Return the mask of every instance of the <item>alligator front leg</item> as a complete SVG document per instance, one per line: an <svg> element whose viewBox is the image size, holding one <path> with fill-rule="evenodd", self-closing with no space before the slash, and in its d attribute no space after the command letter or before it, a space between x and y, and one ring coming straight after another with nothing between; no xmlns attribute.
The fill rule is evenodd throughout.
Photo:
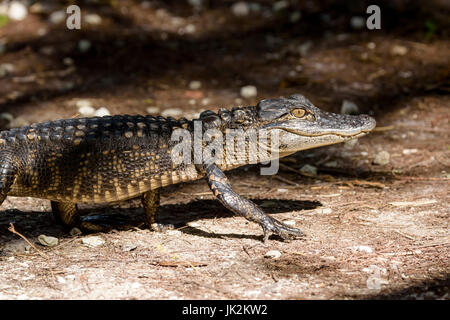
<svg viewBox="0 0 450 320"><path fill-rule="evenodd" d="M264 232L263 241L266 242L271 233L277 234L284 239L288 239L305 235L302 231L296 228L292 228L273 218L264 213L262 209L252 202L242 197L233 190L222 170L216 164L210 164L203 167L206 173L206 178L209 186L214 194L224 206L233 212L259 224L260 224Z"/></svg>

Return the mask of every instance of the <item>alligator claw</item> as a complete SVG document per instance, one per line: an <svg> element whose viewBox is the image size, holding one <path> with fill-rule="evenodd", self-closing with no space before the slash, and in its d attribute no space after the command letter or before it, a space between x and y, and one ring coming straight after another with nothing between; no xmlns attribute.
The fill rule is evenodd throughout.
<svg viewBox="0 0 450 320"><path fill-rule="evenodd" d="M269 237L272 233L277 235L281 237L282 239L287 240L305 236L306 234L297 228L290 227L283 223L273 218L267 217L270 218L266 220L262 226L264 233L263 237L263 241L265 244Z"/></svg>

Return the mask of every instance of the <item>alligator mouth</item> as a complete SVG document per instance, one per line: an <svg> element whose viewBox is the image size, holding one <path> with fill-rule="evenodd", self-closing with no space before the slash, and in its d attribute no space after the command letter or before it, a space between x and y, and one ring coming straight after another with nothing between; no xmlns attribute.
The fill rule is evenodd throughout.
<svg viewBox="0 0 450 320"><path fill-rule="evenodd" d="M360 129L359 131L355 132L348 132L350 133L331 131L327 131L316 133L308 133L306 132L284 127L273 127L269 129L280 129L293 134L301 136L312 137L323 136L327 135L338 136L344 138L356 138L364 135L370 132L373 128L367 129Z"/></svg>

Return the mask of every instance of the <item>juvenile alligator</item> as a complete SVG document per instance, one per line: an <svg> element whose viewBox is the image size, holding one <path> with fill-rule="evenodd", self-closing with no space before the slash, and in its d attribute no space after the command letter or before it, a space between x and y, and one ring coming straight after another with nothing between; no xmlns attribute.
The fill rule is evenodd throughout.
<svg viewBox="0 0 450 320"><path fill-rule="evenodd" d="M244 134L237 135L244 143L244 150L237 150L234 155L223 146L223 161L218 161L214 152L205 152L208 141L193 144L188 150L192 159L202 154L201 162L174 161L175 148L183 139L194 141L196 131L210 139L214 132L224 134L232 129L242 129L241 133L247 133L250 129L265 130L269 133L266 140L258 140L257 147L267 151L266 156L258 154L256 162L282 157L302 150L341 142L364 135L375 127L375 119L365 115L353 116L335 114L321 111L300 94L284 99L268 99L260 101L256 106L240 107L231 110L221 109L217 112L205 111L195 120L130 115L67 119L35 124L0 132L0 205L7 196L27 196L51 200L52 211L57 221L70 228L76 226L83 229L96 230L97 226L78 214L77 203L109 203L141 196L149 226L156 231L164 227L156 222L160 187L205 177L213 193L224 206L233 212L261 225L264 233L264 242L273 232L285 239L303 235L301 230L286 225L267 215L255 204L237 194L232 188L223 172L250 162L249 156L255 153L248 148L250 139ZM188 136L177 140L171 136L178 129L187 130ZM273 139L272 132L278 135L278 145Z"/></svg>

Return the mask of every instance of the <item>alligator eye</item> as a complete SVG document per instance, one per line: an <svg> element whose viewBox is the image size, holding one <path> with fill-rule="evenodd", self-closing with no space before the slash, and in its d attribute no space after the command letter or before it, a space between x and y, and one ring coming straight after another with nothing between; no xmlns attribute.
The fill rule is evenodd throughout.
<svg viewBox="0 0 450 320"><path fill-rule="evenodd" d="M292 110L292 115L293 115L298 118L300 118L304 117L304 116L306 112L304 109L299 108L297 109Z"/></svg>

